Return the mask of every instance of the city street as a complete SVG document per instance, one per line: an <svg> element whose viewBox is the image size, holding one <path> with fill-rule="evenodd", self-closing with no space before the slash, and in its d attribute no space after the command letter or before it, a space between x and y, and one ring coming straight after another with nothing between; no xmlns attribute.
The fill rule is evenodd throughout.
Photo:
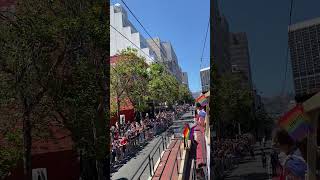
<svg viewBox="0 0 320 180"><path fill-rule="evenodd" d="M255 145L255 157L254 161L251 157L252 156L247 156L239 163L238 167L233 167L235 168L230 171L226 172L225 180L267 180L271 179L271 175L270 158L269 154L271 150L271 141L266 142L266 147L260 146L259 142L258 141ZM266 168L263 168L262 163L261 152L262 148L266 154L267 160L267 164Z"/></svg>
<svg viewBox="0 0 320 180"><path fill-rule="evenodd" d="M142 149L140 151L136 152L135 156L133 157L127 162L120 167L115 173L111 174L111 179L113 180L122 179L126 179L131 180L134 175L139 169L140 166L145 167L145 164L149 163L147 162L149 161L144 161L148 156L150 153L154 152L154 145L155 147L161 138L162 137L160 136L165 134L163 132L162 134L157 136L151 141ZM158 153L155 153L153 162L155 163L159 158L160 157ZM147 178L149 175L149 171L145 171L145 173L143 173L147 175L142 175L142 177L146 176ZM141 168L139 172L138 173L142 171L143 170Z"/></svg>
<svg viewBox="0 0 320 180"><path fill-rule="evenodd" d="M135 179L133 180L138 179L138 177L143 170L145 166L149 166L148 163L148 156L151 152L152 156L154 153L153 160L153 164L155 165L158 160L159 160L160 156L158 152L156 152L157 145L158 143L161 139L161 137L165 135L165 133L161 133L163 134L157 136L151 141L142 149L136 153L134 157L133 157L119 168L117 171L110 175L112 180L124 179L122 180L129 179L127 180ZM186 113L180 118L172 122L175 123L170 127L182 132L182 129L184 125L184 123L188 122L192 122L193 120L192 112L190 111ZM150 175L149 167L147 167L145 171L142 174L141 179L147 179L151 176ZM163 150L162 145L160 145L160 151L162 152ZM169 144L169 138L166 143ZM137 171L138 175L134 176Z"/></svg>

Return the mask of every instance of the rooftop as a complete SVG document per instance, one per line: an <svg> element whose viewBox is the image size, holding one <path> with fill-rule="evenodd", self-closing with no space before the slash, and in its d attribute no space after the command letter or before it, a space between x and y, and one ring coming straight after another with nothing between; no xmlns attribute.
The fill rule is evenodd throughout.
<svg viewBox="0 0 320 180"><path fill-rule="evenodd" d="M320 24L320 17L318 17L316 18L304 21L294 24L293 24L288 27L288 31L292 31L305 28L315 25Z"/></svg>
<svg viewBox="0 0 320 180"><path fill-rule="evenodd" d="M200 70L201 71L205 71L210 69L210 67L207 67Z"/></svg>

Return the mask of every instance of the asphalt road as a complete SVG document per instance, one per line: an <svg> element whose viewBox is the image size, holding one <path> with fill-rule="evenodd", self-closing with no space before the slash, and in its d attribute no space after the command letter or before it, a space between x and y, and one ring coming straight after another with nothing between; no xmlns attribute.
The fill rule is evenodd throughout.
<svg viewBox="0 0 320 180"><path fill-rule="evenodd" d="M155 165L158 160L160 159L160 155L159 150L158 151L156 144L157 145L159 141L161 141L161 136L165 134L161 134L160 136L155 137L152 141L147 144L141 151L137 153L135 157L132 158L118 169L115 173L111 174L111 179L114 180L123 180L127 179L130 180L134 180L138 179L138 176L134 176L136 172L139 175L143 172L141 176L141 180L147 180L150 176L150 174L149 161L147 160L150 152L153 158L152 164ZM169 128L178 128L179 130L180 131L186 122L192 122L193 120L192 114L191 111L186 113L179 119L174 121L173 123L175 123ZM163 147L161 142L160 144L159 148L161 153L163 151Z"/></svg>
<svg viewBox="0 0 320 180"><path fill-rule="evenodd" d="M271 143L269 140L266 145L266 147L261 146L258 142L255 146L255 157L254 161L251 157L248 156L243 159L244 160L239 163L239 166L230 171L226 174L225 180L267 180L271 179L270 172L270 158L269 153L271 149ZM261 150L262 149L266 152L267 160L267 165L265 169L262 165Z"/></svg>

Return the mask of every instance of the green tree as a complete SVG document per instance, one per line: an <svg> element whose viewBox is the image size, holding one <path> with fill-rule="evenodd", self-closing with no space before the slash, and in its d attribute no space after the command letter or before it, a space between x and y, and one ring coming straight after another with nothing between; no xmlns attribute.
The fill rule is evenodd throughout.
<svg viewBox="0 0 320 180"><path fill-rule="evenodd" d="M12 18L1 13L0 40L0 55L1 61L0 78L7 80L0 85L6 86L1 93L13 98L1 98L1 108L6 109L6 102L10 101L19 109L15 110L22 115L18 119L22 119L23 129L24 161L25 179L31 179L31 151L32 139L37 129L45 133L48 121L52 121L55 114L59 114L59 118L63 119L63 123L72 133L72 137L76 145L75 150L84 149L85 154L83 158L95 160L95 165L87 168L98 173L97 179L102 179L102 162L107 154L107 129L108 115L107 108L108 83L106 78L109 70L105 61L108 55L109 23L104 15L108 13L109 3L103 4L99 1L79 1L71 0L62 2L58 1L43 1L27 0L17 4L17 11ZM95 176L88 175L85 179L90 179ZM12 120L6 118L7 122Z"/></svg>
<svg viewBox="0 0 320 180"><path fill-rule="evenodd" d="M217 124L220 130L224 129L226 127L231 128L235 131L228 131L233 133L228 135L233 135L234 132L237 132L237 124L240 123L242 130L247 132L254 126L252 125L253 119L253 110L252 112L253 104L253 99L251 91L247 87L240 84L240 77L236 74L225 74L224 76L220 77L216 80L216 84L214 86L214 91L212 92L214 104L214 108L211 108L214 113L216 120L221 124Z"/></svg>
<svg viewBox="0 0 320 180"><path fill-rule="evenodd" d="M156 102L159 103L164 103L166 100L167 89L165 85L165 80L164 80L166 73L165 68L162 64L154 63L150 65L149 70L149 78L148 89L150 97Z"/></svg>
<svg viewBox="0 0 320 180"><path fill-rule="evenodd" d="M173 76L168 72L166 70L164 65L156 63L150 65L149 76L150 79L148 85L149 94L151 98L151 99L155 100L158 104L168 103L169 105L175 103L173 102L179 101L179 84L175 77Z"/></svg>
<svg viewBox="0 0 320 180"><path fill-rule="evenodd" d="M179 101L183 103L185 102L187 103L191 103L193 99L192 95L188 88L185 84L180 84L179 87Z"/></svg>
<svg viewBox="0 0 320 180"><path fill-rule="evenodd" d="M120 120L120 106L125 104L125 99L128 98L133 105L136 111L140 112L144 111L147 107L147 101L148 93L147 89L148 83L147 64L145 63L145 59L137 55L137 50L130 48L128 48L121 51L118 55L118 61L112 66L111 73L111 93L116 98L112 98L112 103L111 101L112 106L116 108L117 119Z"/></svg>

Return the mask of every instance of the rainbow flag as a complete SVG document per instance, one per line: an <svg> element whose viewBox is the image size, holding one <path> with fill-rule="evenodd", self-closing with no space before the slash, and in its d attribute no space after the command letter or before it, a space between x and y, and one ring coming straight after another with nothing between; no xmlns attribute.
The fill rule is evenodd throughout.
<svg viewBox="0 0 320 180"><path fill-rule="evenodd" d="M196 102L200 103L201 106L206 106L208 104L208 100L203 93L202 95L197 98L196 101Z"/></svg>
<svg viewBox="0 0 320 180"><path fill-rule="evenodd" d="M186 141L189 140L190 136L190 129L188 125L186 123L183 133L183 135Z"/></svg>
<svg viewBox="0 0 320 180"><path fill-rule="evenodd" d="M312 127L311 127L309 118L308 118L304 112L303 107L302 105L297 105L286 114L279 120L278 125L286 130L293 140L298 141L300 141L306 137L311 130L312 132Z"/></svg>

